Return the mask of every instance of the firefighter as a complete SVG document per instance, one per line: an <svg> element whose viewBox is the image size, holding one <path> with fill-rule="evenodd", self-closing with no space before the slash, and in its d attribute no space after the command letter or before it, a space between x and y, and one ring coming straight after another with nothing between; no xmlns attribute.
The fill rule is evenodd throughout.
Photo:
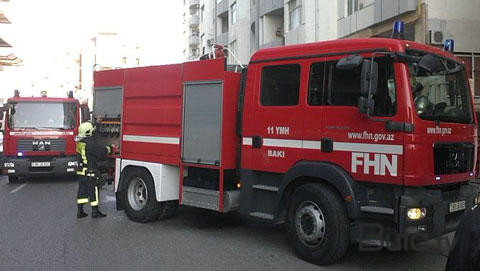
<svg viewBox="0 0 480 271"><path fill-rule="evenodd" d="M92 209L92 217L95 218L107 216L99 211L98 205L99 203L99 186L98 186L100 175L97 166L97 161L104 157L112 151L112 146L105 146L97 143L94 138L93 135L95 128L90 122L84 122L79 127L79 131L76 146L77 155L79 156L79 167L76 173L78 178L79 185L77 197L77 203L78 209L77 214L77 218L82 218L87 216L83 208L84 204L90 202Z"/></svg>
<svg viewBox="0 0 480 271"><path fill-rule="evenodd" d="M450 250L445 270L448 271L476 271L480 270L480 207L476 205L463 215L454 237L453 247Z"/></svg>

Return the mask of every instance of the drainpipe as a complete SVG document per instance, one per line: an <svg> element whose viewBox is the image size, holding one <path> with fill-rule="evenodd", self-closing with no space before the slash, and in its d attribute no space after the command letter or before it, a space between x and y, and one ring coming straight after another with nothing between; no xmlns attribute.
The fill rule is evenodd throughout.
<svg viewBox="0 0 480 271"><path fill-rule="evenodd" d="M471 54L471 62L472 78L473 84L472 82L473 93L474 97L475 95L475 55L473 51Z"/></svg>
<svg viewBox="0 0 480 271"><path fill-rule="evenodd" d="M214 20L214 40L215 42L213 43L217 44L218 43L217 36L217 26L218 28L217 23L217 1L213 0L210 1L214 1L214 13L213 15L215 19Z"/></svg>
<svg viewBox="0 0 480 271"><path fill-rule="evenodd" d="M318 7L319 3L318 2L320 1L314 1L315 3L315 10L314 8L315 12L315 41L318 41L319 37L319 32L318 34L319 29L318 14L319 12Z"/></svg>

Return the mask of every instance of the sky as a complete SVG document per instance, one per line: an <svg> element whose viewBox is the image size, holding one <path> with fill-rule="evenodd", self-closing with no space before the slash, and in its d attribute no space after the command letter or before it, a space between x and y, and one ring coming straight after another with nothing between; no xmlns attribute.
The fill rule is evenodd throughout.
<svg viewBox="0 0 480 271"><path fill-rule="evenodd" d="M130 39L142 47L142 65L154 65L181 62L183 49L181 8L183 3L181 0L43 0L11 0L5 4L4 13L13 24L2 26L2 35L13 47L13 52L25 61L23 67L15 68L8 68L4 71L0 71L0 97L11 96L14 87L21 84L27 77L31 81L38 77L54 73L61 68L57 60L67 52L89 47L93 43L91 39L98 32L116 32L125 39Z"/></svg>

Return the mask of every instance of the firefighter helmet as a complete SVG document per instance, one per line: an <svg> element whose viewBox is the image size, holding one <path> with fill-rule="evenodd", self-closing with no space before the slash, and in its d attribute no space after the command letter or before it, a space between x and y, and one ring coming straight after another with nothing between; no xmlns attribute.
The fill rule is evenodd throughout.
<svg viewBox="0 0 480 271"><path fill-rule="evenodd" d="M94 131L95 131L95 127L93 126L91 122L83 122L79 127L78 132L79 130L78 136L81 137L88 137L92 136Z"/></svg>

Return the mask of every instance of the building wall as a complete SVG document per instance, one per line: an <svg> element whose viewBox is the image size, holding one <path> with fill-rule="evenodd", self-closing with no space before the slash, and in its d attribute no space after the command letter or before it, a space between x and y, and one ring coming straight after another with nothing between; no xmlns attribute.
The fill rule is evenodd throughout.
<svg viewBox="0 0 480 271"><path fill-rule="evenodd" d="M444 38L453 38L455 41L455 51L462 52L480 52L480 15L480 0L463 0L459 1L439 0L426 0L428 18L427 23L431 28L438 21L443 22Z"/></svg>
<svg viewBox="0 0 480 271"><path fill-rule="evenodd" d="M233 52L240 62L241 64L245 64L249 63L250 53L250 1L242 0L229 0L228 13L229 23L228 44ZM235 23L236 24L232 24L232 11L231 7L235 2L237 6L237 19ZM231 56L228 60L230 64L237 64Z"/></svg>

